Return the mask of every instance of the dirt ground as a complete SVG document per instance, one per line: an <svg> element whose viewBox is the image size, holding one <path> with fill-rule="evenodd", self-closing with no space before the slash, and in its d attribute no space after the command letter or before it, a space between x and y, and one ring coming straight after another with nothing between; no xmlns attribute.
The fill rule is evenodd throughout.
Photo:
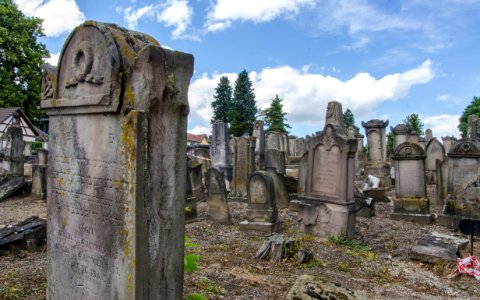
<svg viewBox="0 0 480 300"><path fill-rule="evenodd" d="M392 203L376 203L376 216L369 218L357 217L357 236L353 243L347 245L300 234L297 229L296 214L285 209L278 211L282 222L282 232L285 236L299 239L304 247L313 252L314 260L307 264L299 265L294 259L275 263L265 260L258 260L253 257L268 235L260 232L240 232L237 226L245 214L246 203L231 202L230 207L234 225L228 226L205 221L206 203L198 204L199 220L186 225L186 235L199 246L186 250L199 256L199 269L190 273L186 273L184 282L185 294L194 293L202 294L212 299L284 299L297 277L303 274L308 274L339 283L348 288L361 291L373 299L480 299L480 283L471 277L461 276L451 279L446 277L454 267L454 262L450 265L433 265L410 260L409 252L413 245L426 234L435 231L446 234L459 235L446 228L430 225L423 225L391 220L389 216L393 209ZM44 299L46 286L46 247L42 247L40 252L30 253L25 251L0 255L0 299ZM0 203L0 225L15 223L33 215L46 218L45 201L18 197ZM439 213L441 209L432 198L432 212ZM480 250L478 241L474 253L478 258ZM430 188L428 193L434 197L434 190Z"/></svg>

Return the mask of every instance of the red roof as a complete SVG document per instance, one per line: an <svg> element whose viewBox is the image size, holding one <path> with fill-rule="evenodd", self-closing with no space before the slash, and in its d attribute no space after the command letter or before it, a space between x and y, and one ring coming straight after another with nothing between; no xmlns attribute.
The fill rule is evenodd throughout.
<svg viewBox="0 0 480 300"><path fill-rule="evenodd" d="M187 133L187 141L191 141L201 143L204 138L206 138L207 135L206 134L194 135L196 134Z"/></svg>

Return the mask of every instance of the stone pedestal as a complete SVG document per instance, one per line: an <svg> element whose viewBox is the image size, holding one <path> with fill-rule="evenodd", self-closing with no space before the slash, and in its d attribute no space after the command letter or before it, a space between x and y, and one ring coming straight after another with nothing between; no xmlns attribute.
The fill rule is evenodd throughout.
<svg viewBox="0 0 480 300"><path fill-rule="evenodd" d="M362 122L362 126L365 128L366 132L368 148L367 161L365 168L365 175L371 175L380 179L380 183L379 187L391 187L390 165L386 163L386 141L385 128L389 125L388 121L374 119L367 122Z"/></svg>
<svg viewBox="0 0 480 300"><path fill-rule="evenodd" d="M299 230L303 233L323 237L327 237L331 235L341 235L350 238L356 237L355 236L356 212L355 203L347 205L342 205L330 203L321 203L303 202L299 204L299 209L300 209L298 218L299 226Z"/></svg>

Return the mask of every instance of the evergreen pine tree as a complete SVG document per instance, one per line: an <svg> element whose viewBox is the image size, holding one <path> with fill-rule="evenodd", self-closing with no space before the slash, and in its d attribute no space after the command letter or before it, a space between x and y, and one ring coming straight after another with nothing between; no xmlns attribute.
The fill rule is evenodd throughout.
<svg viewBox="0 0 480 300"><path fill-rule="evenodd" d="M405 125L407 125L420 136L424 135L423 130L424 125L420 120L420 119L419 115L414 113L415 114L410 114L406 116L406 117L403 121Z"/></svg>
<svg viewBox="0 0 480 300"><path fill-rule="evenodd" d="M234 94L232 109L229 114L230 124L230 133L238 137L246 133L251 134L253 130L253 124L256 118L257 110L254 91L252 87L252 84L245 69L239 74L235 83Z"/></svg>
<svg viewBox="0 0 480 300"><path fill-rule="evenodd" d="M232 100L232 88L229 80L227 76L222 76L216 88L215 87L214 101L212 101L211 105L213 112L213 116L210 123L214 123L216 121L230 122L229 113L232 108L233 103Z"/></svg>
<svg viewBox="0 0 480 300"><path fill-rule="evenodd" d="M287 128L291 128L287 121L286 117L285 117L287 113L283 112L283 108L282 99L276 95L272 101L270 107L262 111L262 114L264 118L265 123L268 128L267 131L273 131L285 133L288 133Z"/></svg>

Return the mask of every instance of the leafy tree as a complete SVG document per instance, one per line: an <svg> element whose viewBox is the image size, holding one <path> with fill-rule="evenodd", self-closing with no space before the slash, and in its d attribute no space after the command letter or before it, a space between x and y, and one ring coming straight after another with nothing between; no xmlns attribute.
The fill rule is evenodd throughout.
<svg viewBox="0 0 480 300"><path fill-rule="evenodd" d="M347 109L343 114L343 118L346 129L347 128L350 126L355 124L355 118L353 114L350 109Z"/></svg>
<svg viewBox="0 0 480 300"><path fill-rule="evenodd" d="M458 128L461 134L462 138L466 138L467 136L468 120L468 116L473 115L475 115L480 116L480 97L478 97L474 96L472 101L471 102L465 109L459 119L459 123Z"/></svg>
<svg viewBox="0 0 480 300"><path fill-rule="evenodd" d="M420 120L420 116L419 118L418 114L414 113L415 114L410 114L406 116L406 117L403 121L405 125L407 125L420 136L424 135L423 134L423 129L424 125Z"/></svg>
<svg viewBox="0 0 480 300"><path fill-rule="evenodd" d="M261 113L263 116L265 123L268 127L267 131L275 131L284 133L288 133L287 128L291 128L287 121L286 117L285 117L287 113L283 112L283 108L282 99L276 95L272 101L270 107L262 111Z"/></svg>
<svg viewBox="0 0 480 300"><path fill-rule="evenodd" d="M49 57L49 53L46 49L45 45L37 41L38 38L44 35L42 29L42 20L34 17L26 17L11 0L0 0L0 107L20 107L25 114L34 122L38 124L38 118L42 116L43 112L38 109L40 98L43 59Z"/></svg>
<svg viewBox="0 0 480 300"><path fill-rule="evenodd" d="M232 108L233 103L232 100L232 88L229 80L227 76L222 76L216 88L215 87L214 101L212 101L211 105L213 112L213 116L211 120L211 124L217 121L229 122L230 121L229 117L229 113Z"/></svg>
<svg viewBox="0 0 480 300"><path fill-rule="evenodd" d="M252 87L252 84L245 69L239 74L235 83L234 94L232 109L229 114L230 124L230 133L236 136L241 136L246 133L251 134L253 130L253 124L256 118L257 110L254 91Z"/></svg>
<svg viewBox="0 0 480 300"><path fill-rule="evenodd" d="M394 134L390 131L387 135L387 156L389 157L393 154L394 148Z"/></svg>

